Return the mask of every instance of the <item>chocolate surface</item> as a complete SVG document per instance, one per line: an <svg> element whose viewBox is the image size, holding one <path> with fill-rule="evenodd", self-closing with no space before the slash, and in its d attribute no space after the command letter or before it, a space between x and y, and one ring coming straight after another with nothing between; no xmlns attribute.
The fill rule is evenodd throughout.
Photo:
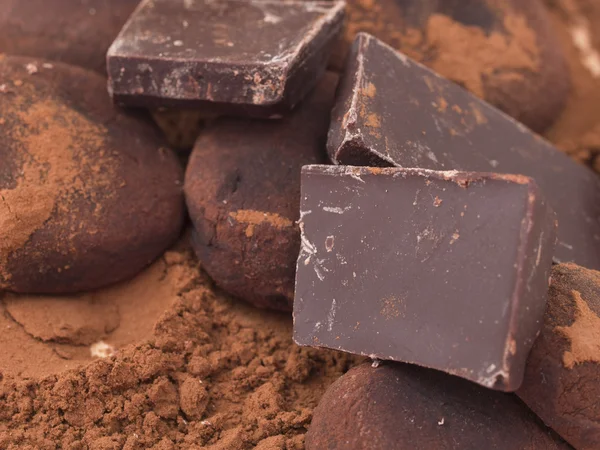
<svg viewBox="0 0 600 450"><path fill-rule="evenodd" d="M438 170L492 171L502 173L522 174L534 178L555 211L559 222L558 241L554 257L559 262L573 261L590 268L600 268L600 182L596 174L574 162L547 142L499 111L367 34L360 34L357 38L344 76L341 81L328 140L328 149L331 159L338 164L416 167Z"/></svg>
<svg viewBox="0 0 600 450"><path fill-rule="evenodd" d="M583 268L574 264L561 264L553 267L547 308L541 333L534 345L528 359L524 382L517 393L540 418L577 449L597 449L600 444L600 405L598 401L600 393L600 272Z"/></svg>
<svg viewBox="0 0 600 450"><path fill-rule="evenodd" d="M201 134L195 145L186 174L185 189L187 205L196 230L194 247L205 270L221 288L257 306L285 310L292 309L296 261L300 245L300 232L297 226L301 167L306 164L322 163L326 161L325 142L338 76L328 72L316 88L291 115L279 121L223 118L208 126Z"/></svg>
<svg viewBox="0 0 600 450"><path fill-rule="evenodd" d="M159 256L179 235L184 217L181 168L175 156L147 124L114 108L104 91L105 79L97 74L74 66L22 57L5 56L0 62L0 289L23 293L68 293L91 290L132 277Z"/></svg>
<svg viewBox="0 0 600 450"><path fill-rule="evenodd" d="M333 42L341 29L344 4L339 2L288 2L253 0L246 1L230 0L144 0L130 19L108 52L109 90L117 103L138 106L169 106L176 105L208 109L212 111L245 115L272 116L291 108L307 94L324 72Z"/></svg>
<svg viewBox="0 0 600 450"><path fill-rule="evenodd" d="M1 0L0 5L0 53L44 58L71 64L94 70L104 75L106 71L106 52L130 14L135 8L140 0Z"/></svg>
<svg viewBox="0 0 600 450"><path fill-rule="evenodd" d="M409 362L446 371L495 389L514 390L521 384L526 357L540 328L546 299L549 272L555 240L555 218L534 182L523 176L429 171L420 169L370 168L343 166L306 166L302 172L301 220L302 244L297 267L294 313L294 340L301 345L326 347L377 358Z"/></svg>
<svg viewBox="0 0 600 450"><path fill-rule="evenodd" d="M418 367L395 363L385 363L376 368L364 364L351 370L336 381L326 392L315 411L306 439L306 450L450 450L458 449L471 450L492 449L500 450L513 449L570 449L568 445L543 425L514 395L491 391L461 379Z"/></svg>

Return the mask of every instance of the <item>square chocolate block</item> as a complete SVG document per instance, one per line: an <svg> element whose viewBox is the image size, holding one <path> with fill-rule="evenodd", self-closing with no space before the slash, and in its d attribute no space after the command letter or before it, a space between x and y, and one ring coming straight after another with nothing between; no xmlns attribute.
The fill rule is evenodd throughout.
<svg viewBox="0 0 600 450"><path fill-rule="evenodd" d="M382 359L407 362L442 370L497 390L514 391L521 384L527 356L542 324L555 239L555 216L533 180L523 176L412 169L314 165L303 167L300 219L302 245L297 265L294 313L294 339L299 345L325 347Z"/></svg>
<svg viewBox="0 0 600 450"><path fill-rule="evenodd" d="M110 92L116 102L123 105L152 107L183 106L209 110L210 112L268 117L280 114L296 105L314 86L324 72L332 46L343 25L344 2L331 2L251 0L143 0L108 51L107 58Z"/></svg>

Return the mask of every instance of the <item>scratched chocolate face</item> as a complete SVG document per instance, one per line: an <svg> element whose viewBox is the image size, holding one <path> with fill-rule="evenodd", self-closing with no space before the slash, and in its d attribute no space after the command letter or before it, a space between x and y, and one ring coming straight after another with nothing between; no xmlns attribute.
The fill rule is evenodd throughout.
<svg viewBox="0 0 600 450"><path fill-rule="evenodd" d="M545 194L559 221L558 242L554 257L559 262L573 261L589 268L600 269L600 180L591 170L577 163L516 121L452 83L367 34L360 34L356 40L341 81L328 140L328 151L331 159L338 164L416 167L437 170L459 170L522 174L533 178Z"/></svg>
<svg viewBox="0 0 600 450"><path fill-rule="evenodd" d="M513 391L521 384L527 355L541 326L555 241L555 216L532 179L523 176L412 169L316 165L303 167L300 217L301 245L297 266L294 312L294 340L301 345L326 347L381 359L403 361L448 372L498 390Z"/></svg>
<svg viewBox="0 0 600 450"><path fill-rule="evenodd" d="M207 107L212 111L248 115L271 116L291 108L313 88L325 69L332 45L341 29L343 17L343 4L336 2L289 2L218 0L144 0L138 8L108 51L109 90L117 103L135 106L176 106Z"/></svg>

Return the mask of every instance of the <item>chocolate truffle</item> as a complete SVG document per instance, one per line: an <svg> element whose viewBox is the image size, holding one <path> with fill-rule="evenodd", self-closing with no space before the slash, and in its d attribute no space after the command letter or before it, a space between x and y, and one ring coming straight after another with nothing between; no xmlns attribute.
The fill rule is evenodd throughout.
<svg viewBox="0 0 600 450"><path fill-rule="evenodd" d="M346 27L343 38L334 52L332 66L341 69L346 54L357 32L364 30L469 90L538 132L547 128L557 117L564 107L570 88L570 78L565 59L551 24L548 13L539 0L380 0L374 1L348 0Z"/></svg>
<svg viewBox="0 0 600 450"><path fill-rule="evenodd" d="M104 73L106 65L105 60L106 51L140 0L87 0L83 1L67 0L1 0L0 5L0 52L11 54L44 58L76 65Z"/></svg>
<svg viewBox="0 0 600 450"><path fill-rule="evenodd" d="M600 445L600 383L600 272L583 268L574 264L561 264L553 267L546 314L541 334L536 341L529 356L523 385L517 393L543 421L577 449L597 449Z"/></svg>
<svg viewBox="0 0 600 450"><path fill-rule="evenodd" d="M186 172L185 187L186 201L196 232L194 242L196 251L206 271L221 288L257 306L282 310L291 310L294 292L295 265L300 246L300 233L296 221L299 217L300 175L302 165L325 162L326 156L324 147L337 76L328 72L313 92L292 115L279 121L265 121L231 118L218 120L204 130L196 143Z"/></svg>
<svg viewBox="0 0 600 450"><path fill-rule="evenodd" d="M148 125L115 109L104 92L105 81L101 76L77 67L23 57L7 57L0 59L0 248L0 289L23 293L67 293L94 289L131 277L156 258L178 237L184 215L181 168L174 154L161 146L161 141Z"/></svg>
<svg viewBox="0 0 600 450"><path fill-rule="evenodd" d="M312 423L306 436L306 450L401 450L425 449L429 450L446 449L569 449L568 445L543 425L514 395L497 392L483 388L462 379L431 370L397 363L386 363L376 368L366 363L351 370L336 381L326 392L314 412Z"/></svg>

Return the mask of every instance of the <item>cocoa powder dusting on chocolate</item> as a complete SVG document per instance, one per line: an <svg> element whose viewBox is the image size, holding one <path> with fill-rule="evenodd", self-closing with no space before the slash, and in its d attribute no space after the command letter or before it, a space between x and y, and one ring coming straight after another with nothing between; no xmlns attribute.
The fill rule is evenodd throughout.
<svg viewBox="0 0 600 450"><path fill-rule="evenodd" d="M574 322L568 326L562 326L556 327L556 330L566 337L570 342L570 350L563 353L563 363L565 367L571 369L577 364L585 362L593 362L600 363L600 317L595 313L590 308L579 292L573 290L572 295L575 305L575 313Z"/></svg>
<svg viewBox="0 0 600 450"><path fill-rule="evenodd" d="M28 377L13 375L6 367L16 362L0 356L0 449L88 448L93 449L140 448L238 450L255 448L300 450L314 408L326 388L352 364L354 358L334 352L298 348L291 340L292 323L289 316L253 308L214 291L209 280L201 272L192 252L185 246L166 254L162 261L137 278L96 296L95 303L116 306L120 311L133 301L139 314L143 314L146 300L156 297L152 292L160 292L162 313L159 319L147 318L145 325L156 320L153 332L142 339L128 324L134 314L121 318L119 326L103 338L108 343L115 343L110 339L122 327L128 328L137 344L117 348L114 356L82 365L89 356L76 361L78 349L89 353L89 346L67 346L75 355L72 360L64 360L66 370L55 363L53 372L25 355ZM43 343L22 331L21 324L13 322L9 325L23 333L26 347L32 343L46 347L51 354L53 342ZM130 283L145 291L126 290ZM174 290L165 292L165 284Z"/></svg>
<svg viewBox="0 0 600 450"><path fill-rule="evenodd" d="M535 34L528 25L524 17L507 13L504 22L505 33L493 32L488 35L479 27L463 25L444 15L434 14L429 18L426 29L426 45L421 51L428 54L434 55L429 65L435 71L446 74L455 82L463 86L478 96L484 98L485 82L493 75L496 83L522 78L525 71L534 72L539 71L539 57Z"/></svg>
<svg viewBox="0 0 600 450"><path fill-rule="evenodd" d="M77 192L91 197L96 190L110 192L113 178L111 155L99 155L103 146L105 131L102 127L89 121L81 114L61 103L48 98L27 106L17 91L17 96L8 111L3 111L4 117L11 117L19 126L6 131L13 143L16 152L22 160L21 170L13 189L0 189L0 279L8 280L10 275L2 271L11 254L23 246L37 230L48 221L56 209L68 210L71 196ZM96 162L99 157L106 156L103 167L93 166L91 154ZM81 177L83 170L91 171L94 176ZM22 84L22 90L27 91L29 87Z"/></svg>
<svg viewBox="0 0 600 450"><path fill-rule="evenodd" d="M261 211L244 209L229 213L230 217L241 223L245 223L254 226L267 223L276 228L282 229L288 227L290 227L294 225L293 221L278 214Z"/></svg>
<svg viewBox="0 0 600 450"><path fill-rule="evenodd" d="M385 37L386 42L418 61L424 62L427 66L466 88L483 99L487 83L493 82L498 84L523 78L525 72L537 72L540 67L540 55L535 33L528 24L525 17L504 6L503 32L495 31L488 34L480 27L465 25L444 14L432 14L421 29L412 27L405 23L402 17L400 8L386 8L384 15L382 6L371 0L363 0L349 6L345 35L346 41L351 42L358 31L364 31ZM390 18L389 14L397 14L397 17Z"/></svg>

